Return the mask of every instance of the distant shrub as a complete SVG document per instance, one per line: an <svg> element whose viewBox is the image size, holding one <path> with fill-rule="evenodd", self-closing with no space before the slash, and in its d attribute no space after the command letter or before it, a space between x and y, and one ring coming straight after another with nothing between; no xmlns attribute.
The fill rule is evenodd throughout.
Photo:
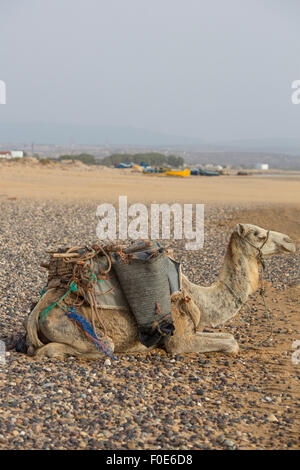
<svg viewBox="0 0 300 470"><path fill-rule="evenodd" d="M71 160L78 161L78 160L88 165L94 165L96 164L96 160L94 156L89 154L81 153L83 154L71 155L63 155L59 156L58 160L60 161L63 160Z"/></svg>
<svg viewBox="0 0 300 470"><path fill-rule="evenodd" d="M144 163L148 165L160 167L160 166L167 165L173 167L181 167L184 163L184 159L181 157L173 155L168 156L161 154L157 152L150 152L146 153L126 154L113 154L98 161L99 164L104 165L117 165L121 163L131 163L140 164Z"/></svg>
<svg viewBox="0 0 300 470"><path fill-rule="evenodd" d="M53 160L51 160L47 158L40 158L39 160L39 164L43 165L47 165L51 163Z"/></svg>

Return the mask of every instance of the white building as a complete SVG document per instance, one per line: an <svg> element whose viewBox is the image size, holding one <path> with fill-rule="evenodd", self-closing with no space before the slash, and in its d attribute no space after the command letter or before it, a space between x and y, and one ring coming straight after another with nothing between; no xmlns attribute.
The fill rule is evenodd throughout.
<svg viewBox="0 0 300 470"><path fill-rule="evenodd" d="M255 166L256 169L263 170L268 170L269 168L269 164L265 163L257 163Z"/></svg>
<svg viewBox="0 0 300 470"><path fill-rule="evenodd" d="M0 151L0 158L10 159L17 158L22 158L23 156L23 151Z"/></svg>
<svg viewBox="0 0 300 470"><path fill-rule="evenodd" d="M11 158L23 158L23 153L24 155L23 151L12 151L10 152L11 154Z"/></svg>

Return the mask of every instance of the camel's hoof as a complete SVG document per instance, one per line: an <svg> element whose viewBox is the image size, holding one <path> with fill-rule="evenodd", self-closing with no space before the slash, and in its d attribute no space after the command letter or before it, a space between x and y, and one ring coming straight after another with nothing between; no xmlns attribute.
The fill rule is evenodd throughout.
<svg viewBox="0 0 300 470"><path fill-rule="evenodd" d="M238 343L234 340L228 348L228 349L223 352L228 355L234 355L232 356L238 355L239 351L239 347Z"/></svg>

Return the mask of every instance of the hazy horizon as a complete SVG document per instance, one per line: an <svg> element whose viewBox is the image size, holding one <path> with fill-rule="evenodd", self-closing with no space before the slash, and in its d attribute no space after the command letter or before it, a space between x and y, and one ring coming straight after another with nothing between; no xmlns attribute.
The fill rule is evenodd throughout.
<svg viewBox="0 0 300 470"><path fill-rule="evenodd" d="M6 81L7 103L0 106L0 142L8 142L7 136L13 136L16 142L24 141L46 142L48 137L57 142L94 143L119 143L121 139L129 139L128 143L167 143L168 138L175 143L211 143L239 141L298 140L300 123L300 105L291 104L292 82L300 78L300 29L298 23L300 5L297 1L265 0L226 1L176 0L152 1L136 0L105 2L101 0L68 0L45 2L33 0L0 0L1 27L0 32L0 80ZM112 129L112 137L105 135L105 129Z"/></svg>

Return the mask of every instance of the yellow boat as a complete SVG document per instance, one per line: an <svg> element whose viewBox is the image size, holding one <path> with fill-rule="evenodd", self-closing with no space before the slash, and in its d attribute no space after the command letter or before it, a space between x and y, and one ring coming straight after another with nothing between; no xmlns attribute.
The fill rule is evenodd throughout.
<svg viewBox="0 0 300 470"><path fill-rule="evenodd" d="M170 170L165 173L166 175L175 176L185 177L190 176L191 169L185 169L183 170Z"/></svg>
<svg viewBox="0 0 300 470"><path fill-rule="evenodd" d="M139 171L143 172L144 168L142 166L135 164L133 164L133 168Z"/></svg>

